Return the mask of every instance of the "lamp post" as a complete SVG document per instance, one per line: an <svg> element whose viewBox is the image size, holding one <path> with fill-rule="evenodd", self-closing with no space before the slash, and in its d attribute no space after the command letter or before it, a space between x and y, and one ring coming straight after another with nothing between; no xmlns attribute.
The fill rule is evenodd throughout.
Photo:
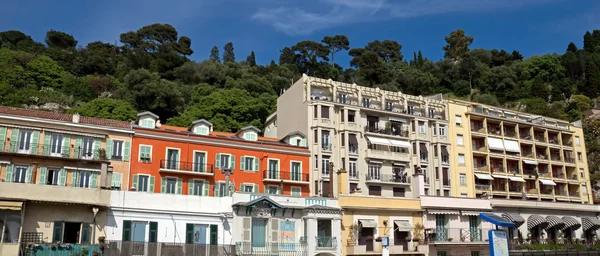
<svg viewBox="0 0 600 256"><path fill-rule="evenodd" d="M93 223L93 227L92 232L91 243L89 244L93 244L95 240L95 235L96 221L96 217L99 210L99 208L97 207L93 207L92 209L94 216Z"/></svg>

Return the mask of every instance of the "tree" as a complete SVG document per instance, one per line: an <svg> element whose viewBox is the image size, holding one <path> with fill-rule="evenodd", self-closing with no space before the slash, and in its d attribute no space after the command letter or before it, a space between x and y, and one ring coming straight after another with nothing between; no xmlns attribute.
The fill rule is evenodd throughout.
<svg viewBox="0 0 600 256"><path fill-rule="evenodd" d="M178 114L183 108L184 98L181 92L173 82L160 78L159 74L143 69L133 70L124 77L125 85L121 94L140 111L150 111L158 115L165 120Z"/></svg>
<svg viewBox="0 0 600 256"><path fill-rule="evenodd" d="M40 43L36 42L29 36L25 34L20 31L11 30L0 32L0 48L7 48L13 50L17 50L29 52L34 53L40 53L44 51L44 45Z"/></svg>
<svg viewBox="0 0 600 256"><path fill-rule="evenodd" d="M334 58L336 53L341 51L344 50L348 50L349 48L349 42L348 38L344 35L337 35L332 37L328 36L325 36L322 40L322 41L328 49L329 53L331 56L331 65L335 64Z"/></svg>
<svg viewBox="0 0 600 256"><path fill-rule="evenodd" d="M251 66L252 67L256 66L256 63L255 54L253 50L249 56L248 56L246 60L247 64Z"/></svg>
<svg viewBox="0 0 600 256"><path fill-rule="evenodd" d="M291 47L291 49L296 53L297 64L301 72L308 74L311 72L311 68L316 66L320 58L321 60L327 61L329 60L327 56L328 54L328 50L325 46L314 41L302 41Z"/></svg>
<svg viewBox="0 0 600 256"><path fill-rule="evenodd" d="M219 51L218 47L217 46L213 46L210 54L209 59L213 61L220 62Z"/></svg>
<svg viewBox="0 0 600 256"><path fill-rule="evenodd" d="M52 48L69 49L74 49L76 46L78 42L72 35L63 32L52 30L51 30L46 33L46 37L45 41L48 46Z"/></svg>
<svg viewBox="0 0 600 256"><path fill-rule="evenodd" d="M107 98L98 98L91 101L77 106L70 109L69 112L70 114L78 113L83 116L103 118L125 121L130 121L135 120L136 116L138 112L129 102L122 100Z"/></svg>
<svg viewBox="0 0 600 256"><path fill-rule="evenodd" d="M586 73L585 82L579 90L581 92L585 95L591 98L595 98L598 97L600 88L599 89L600 83L600 70L596 64L590 60L586 62L585 73Z"/></svg>
<svg viewBox="0 0 600 256"><path fill-rule="evenodd" d="M490 94L477 94L473 96L472 100L475 102L481 103L494 106L499 106L500 104L498 100L494 95Z"/></svg>
<svg viewBox="0 0 600 256"><path fill-rule="evenodd" d="M235 60L234 47L232 42L228 42L224 47L223 58L223 63L234 62L235 62Z"/></svg>
<svg viewBox="0 0 600 256"><path fill-rule="evenodd" d="M523 57L519 51L515 50L513 50L512 54L511 52L512 58L512 60L518 61L523 60L524 57Z"/></svg>
<svg viewBox="0 0 600 256"><path fill-rule="evenodd" d="M281 50L280 51L279 63L280 65L289 64L296 64L296 61L297 57L293 49L289 47L286 47Z"/></svg>
<svg viewBox="0 0 600 256"><path fill-rule="evenodd" d="M576 53L578 50L577 46L572 42L570 42L568 46L566 51L569 52Z"/></svg>
<svg viewBox="0 0 600 256"><path fill-rule="evenodd" d="M469 46L474 41L473 37L467 36L464 30L460 29L459 30L453 31L447 36L445 38L447 45L442 48L445 52L445 57L455 61L459 61L469 50Z"/></svg>

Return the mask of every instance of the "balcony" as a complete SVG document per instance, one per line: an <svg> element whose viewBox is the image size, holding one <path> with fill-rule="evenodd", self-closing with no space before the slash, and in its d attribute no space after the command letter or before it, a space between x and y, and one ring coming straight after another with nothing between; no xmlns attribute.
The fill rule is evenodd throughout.
<svg viewBox="0 0 600 256"><path fill-rule="evenodd" d="M556 196L567 197L569 196L569 193L566 191L562 190L560 191L556 191L555 194Z"/></svg>
<svg viewBox="0 0 600 256"><path fill-rule="evenodd" d="M36 244L35 247L24 246L22 253L22 255L83 255L102 255L101 250L99 245L95 244L94 245L84 244L58 245L58 247L54 248L56 245L46 243ZM105 255L110 255L109 253Z"/></svg>
<svg viewBox="0 0 600 256"><path fill-rule="evenodd" d="M316 249L319 250L336 250L337 248L337 241L336 237L322 236L317 236L316 239Z"/></svg>
<svg viewBox="0 0 600 256"><path fill-rule="evenodd" d="M551 154L550 157L551 161L557 162L561 162L562 160L560 155L558 154Z"/></svg>
<svg viewBox="0 0 600 256"><path fill-rule="evenodd" d="M506 190L506 187L504 186L497 186L493 185L492 187L492 191L495 192L504 192L505 194Z"/></svg>
<svg viewBox="0 0 600 256"><path fill-rule="evenodd" d="M410 155L407 153L379 150L371 149L367 149L367 158L382 159L395 161L399 161L410 162Z"/></svg>
<svg viewBox="0 0 600 256"><path fill-rule="evenodd" d="M578 175L576 174L568 174L567 177L568 181L569 180L577 181L578 179Z"/></svg>
<svg viewBox="0 0 600 256"><path fill-rule="evenodd" d="M425 231L425 242L429 244L448 243L480 243L485 244L488 240L488 233L489 229L473 228L437 228L433 229L429 229Z"/></svg>
<svg viewBox="0 0 600 256"><path fill-rule="evenodd" d="M565 156L564 161L564 162L568 163L573 164L575 163L575 159L573 157L569 157Z"/></svg>
<svg viewBox="0 0 600 256"><path fill-rule="evenodd" d="M401 184L410 185L411 179L410 181L410 177L405 176L401 174L400 176L391 174L368 174L364 177L366 177L366 182L369 183L378 183L397 184Z"/></svg>
<svg viewBox="0 0 600 256"><path fill-rule="evenodd" d="M537 135L534 137L536 142L541 143L546 143L546 140L544 136L542 135Z"/></svg>
<svg viewBox="0 0 600 256"><path fill-rule="evenodd" d="M381 242L378 242L374 240L367 240L368 245L365 244L361 245L351 241L348 242L348 246L346 246L346 255L382 255L382 249ZM390 240L388 248L390 255L395 254L395 255L400 254L413 252L420 255L429 255L429 246L425 244L418 244L415 242L396 243L396 242Z"/></svg>
<svg viewBox="0 0 600 256"><path fill-rule="evenodd" d="M279 182L283 181L284 183L307 184L309 183L309 174L305 174L296 172L286 172L270 170L264 170L263 173L263 181L268 182Z"/></svg>
<svg viewBox="0 0 600 256"><path fill-rule="evenodd" d="M575 191L569 191L568 195L571 197L575 197L579 198L580 197L580 193Z"/></svg>
<svg viewBox="0 0 600 256"><path fill-rule="evenodd" d="M365 132L372 133L387 135L393 136L408 137L408 131L402 131L400 128L396 129L388 128L390 129L381 129L376 127L368 126L366 127L365 128Z"/></svg>
<svg viewBox="0 0 600 256"><path fill-rule="evenodd" d="M519 136L521 140L532 140L532 137L529 132L523 131L521 132L520 130L519 134L520 132L520 136Z"/></svg>
<svg viewBox="0 0 600 256"><path fill-rule="evenodd" d="M489 166L482 166L474 168L474 171L481 172L489 172L490 168L489 170Z"/></svg>
<svg viewBox="0 0 600 256"><path fill-rule="evenodd" d="M516 132L513 130L505 130L504 132L504 136L507 137L516 138L517 136L516 137Z"/></svg>
<svg viewBox="0 0 600 256"><path fill-rule="evenodd" d="M509 192L512 193L522 193L523 191L523 189L519 186L509 186Z"/></svg>
<svg viewBox="0 0 600 256"><path fill-rule="evenodd" d="M355 170L350 170L348 173L348 175L349 179L353 179L358 180L360 176L359 171Z"/></svg>
<svg viewBox="0 0 600 256"><path fill-rule="evenodd" d="M475 188L476 190L485 191L489 191L490 189L490 185L488 184L475 184Z"/></svg>
<svg viewBox="0 0 600 256"><path fill-rule="evenodd" d="M250 254L244 254L239 249L244 247L233 245L211 245L205 244L167 243L139 242L127 241L107 241L103 251L98 254L89 252L85 254L61 254L56 251L52 252L49 254L32 254L35 255L54 255L58 256L75 255L125 255L176 255L181 256L204 255L252 255Z"/></svg>
<svg viewBox="0 0 600 256"><path fill-rule="evenodd" d="M486 153L488 152L488 148L486 146L482 146L480 147L474 147L474 151Z"/></svg>
<svg viewBox="0 0 600 256"><path fill-rule="evenodd" d="M324 143L326 144L322 144L321 147L322 151L329 152L331 152L333 148L332 144L328 143Z"/></svg>
<svg viewBox="0 0 600 256"><path fill-rule="evenodd" d="M37 201L63 203L79 204L100 206L104 206L108 207L110 203L110 190L103 190L96 188L84 188L68 186L43 185L37 184L28 184L20 183L2 182L0 186L0 197L11 200L21 201L25 200L30 201Z"/></svg>
<svg viewBox="0 0 600 256"><path fill-rule="evenodd" d="M106 155L106 151L103 149L85 149L82 147L68 146L64 147L59 145L46 144L42 143L33 143L25 144L18 142L12 142L8 141L0 142L0 152L16 155L30 155L51 158L70 159L80 161L107 161L109 160Z"/></svg>
<svg viewBox="0 0 600 256"><path fill-rule="evenodd" d="M544 177L549 178L551 177L551 173L546 171L540 171L539 173L539 177Z"/></svg>
<svg viewBox="0 0 600 256"><path fill-rule="evenodd" d="M214 176L214 165L210 164L205 164L201 163L178 161L173 161L162 159L160 162L160 172L169 173L181 174L203 176Z"/></svg>

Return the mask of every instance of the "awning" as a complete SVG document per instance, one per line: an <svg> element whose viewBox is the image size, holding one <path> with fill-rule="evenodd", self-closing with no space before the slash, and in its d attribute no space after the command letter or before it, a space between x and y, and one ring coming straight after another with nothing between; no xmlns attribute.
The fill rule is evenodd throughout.
<svg viewBox="0 0 600 256"><path fill-rule="evenodd" d="M66 169L72 170L87 171L97 172L101 172L101 169L90 168L76 167L68 166L63 167Z"/></svg>
<svg viewBox="0 0 600 256"><path fill-rule="evenodd" d="M499 150L504 151L505 149L502 140L500 139L488 137L488 144L490 149L493 150Z"/></svg>
<svg viewBox="0 0 600 256"><path fill-rule="evenodd" d="M376 228L377 226L377 222L375 220L371 219L360 219L358 220L362 228Z"/></svg>
<svg viewBox="0 0 600 256"><path fill-rule="evenodd" d="M394 146L398 147L411 148L412 146L412 144L406 141L397 140L391 139L389 139L389 142Z"/></svg>
<svg viewBox="0 0 600 256"><path fill-rule="evenodd" d="M527 226L528 230L531 230L537 227L544 229L548 226L548 221L544 218L539 215L533 214L535 215L530 215L528 219L527 220Z"/></svg>
<svg viewBox="0 0 600 256"><path fill-rule="evenodd" d="M447 147L441 147L441 153L442 155L446 155L449 156L449 151L448 153Z"/></svg>
<svg viewBox="0 0 600 256"><path fill-rule="evenodd" d="M390 117L389 120L395 122L401 122L405 123L407 122L406 119L405 119Z"/></svg>
<svg viewBox="0 0 600 256"><path fill-rule="evenodd" d="M511 214L505 213L501 216L508 220L512 221L515 225L516 228L520 227L521 225L525 223L525 221L523 217L518 214Z"/></svg>
<svg viewBox="0 0 600 256"><path fill-rule="evenodd" d="M556 183L551 180L549 180L539 179L539 180L543 185L547 185L556 186Z"/></svg>
<svg viewBox="0 0 600 256"><path fill-rule="evenodd" d="M428 210L426 211L430 214L441 214L454 215L458 215L461 213L457 210Z"/></svg>
<svg viewBox="0 0 600 256"><path fill-rule="evenodd" d="M507 179L509 178L507 176L499 175L492 175L494 178Z"/></svg>
<svg viewBox="0 0 600 256"><path fill-rule="evenodd" d="M83 133L70 131L60 130L48 129L44 129L45 131L55 133L63 134L67 134L80 136L89 137L100 138L104 138L107 136L105 135L89 133Z"/></svg>
<svg viewBox="0 0 600 256"><path fill-rule="evenodd" d="M411 226L409 221L407 220L395 220L394 223L397 227L397 230L401 232L409 232L412 230L412 226Z"/></svg>
<svg viewBox="0 0 600 256"><path fill-rule="evenodd" d="M565 224L563 230L571 229L571 231L575 231L579 229L582 226L581 223L574 218L572 217L566 216L562 218L562 219Z"/></svg>
<svg viewBox="0 0 600 256"><path fill-rule="evenodd" d="M520 149L519 145L517 141L509 140L504 140L504 144L506 151L520 153Z"/></svg>
<svg viewBox="0 0 600 256"><path fill-rule="evenodd" d="M367 160L369 163L382 164L383 164L383 162L378 160L369 159Z"/></svg>
<svg viewBox="0 0 600 256"><path fill-rule="evenodd" d="M546 217L546 221L547 220L549 224L546 228L547 230L553 228L555 228L561 230L564 228L565 224L563 220L556 216L550 215Z"/></svg>
<svg viewBox="0 0 600 256"><path fill-rule="evenodd" d="M466 216L479 216L482 211L473 211L463 210L462 212L461 210L461 215Z"/></svg>
<svg viewBox="0 0 600 256"><path fill-rule="evenodd" d="M582 217L582 224L583 230L584 232L589 230L590 231L594 231L599 229L600 227L600 221L598 218L594 217Z"/></svg>
<svg viewBox="0 0 600 256"><path fill-rule="evenodd" d="M392 146L391 142L387 139L382 138L372 137L368 136L367 138L370 143L373 144L383 145Z"/></svg>
<svg viewBox="0 0 600 256"><path fill-rule="evenodd" d="M428 153L428 152L427 148L425 144L420 144L420 147L421 153Z"/></svg>
<svg viewBox="0 0 600 256"><path fill-rule="evenodd" d="M478 179L489 180L494 180L492 176L488 174L483 174L475 173L475 175Z"/></svg>
<svg viewBox="0 0 600 256"><path fill-rule="evenodd" d="M393 162L392 165L397 166L401 166L405 167L407 165L405 163L401 162Z"/></svg>
<svg viewBox="0 0 600 256"><path fill-rule="evenodd" d="M22 207L22 202L8 201L0 201L0 210L5 210L20 211Z"/></svg>
<svg viewBox="0 0 600 256"><path fill-rule="evenodd" d="M537 161L527 160L523 160L524 163L532 165L538 165L538 162Z"/></svg>
<svg viewBox="0 0 600 256"><path fill-rule="evenodd" d="M525 182L525 180L523 178L517 177L508 176L508 177L511 181L520 182Z"/></svg>

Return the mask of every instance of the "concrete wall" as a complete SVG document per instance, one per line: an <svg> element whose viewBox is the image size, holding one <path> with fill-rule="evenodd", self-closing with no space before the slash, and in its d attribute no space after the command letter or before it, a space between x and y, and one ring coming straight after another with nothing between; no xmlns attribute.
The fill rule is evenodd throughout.
<svg viewBox="0 0 600 256"><path fill-rule="evenodd" d="M305 76L297 81L282 94L277 100L277 133L276 138L282 138L291 132L298 131L307 134L309 130L308 124L309 110L305 94Z"/></svg>
<svg viewBox="0 0 600 256"><path fill-rule="evenodd" d="M475 180L472 167L473 163L471 144L470 122L468 116L464 114L467 113L468 109L465 105L453 103L448 103L449 123L449 133L451 146L450 149L452 172L453 195L457 196L466 195L471 198L475 197L475 192L474 188ZM463 153L465 161L463 165L458 165L458 155ZM466 178L466 185L460 185L460 174L464 174ZM462 145L458 145L457 140L458 135L462 135L463 139ZM458 115L461 119L461 125L456 125L456 118Z"/></svg>
<svg viewBox="0 0 600 256"><path fill-rule="evenodd" d="M574 152L574 156L576 159L577 171L578 173L580 169L584 169L584 174L585 184L581 186L585 186L587 191L587 196L582 193L581 197L583 201L592 204L593 202L593 196L591 184L590 179L590 172L588 164L584 136L582 128L571 125L570 130L574 132L573 138ZM582 159L580 162L577 158L577 152L582 152ZM579 144L575 143L576 137L579 137Z"/></svg>
<svg viewBox="0 0 600 256"><path fill-rule="evenodd" d="M1 183L0 190L0 197L7 199L43 201L50 202L85 204L89 205L108 206L109 204L110 191L98 189L73 187L67 186L58 186L34 184L10 183Z"/></svg>

